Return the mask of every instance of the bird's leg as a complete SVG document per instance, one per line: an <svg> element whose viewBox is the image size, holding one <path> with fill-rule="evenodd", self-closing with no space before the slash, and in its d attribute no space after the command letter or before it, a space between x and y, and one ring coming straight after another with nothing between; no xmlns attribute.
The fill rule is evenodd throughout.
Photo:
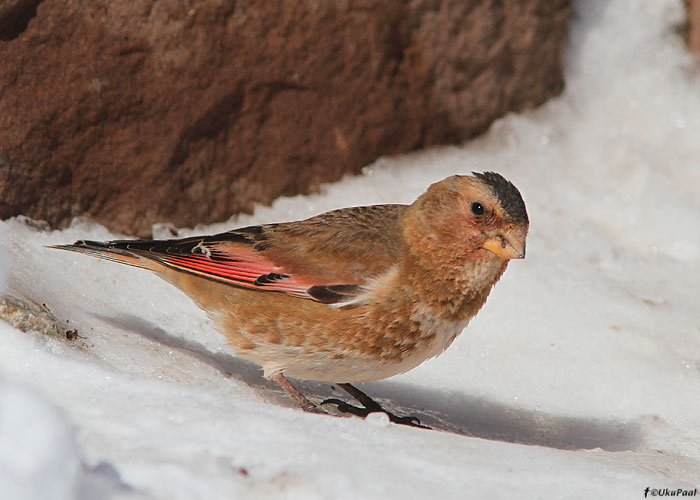
<svg viewBox="0 0 700 500"><path fill-rule="evenodd" d="M307 398L295 387L292 384L281 372L271 377L269 379L279 384L297 403L304 411L316 413L326 413Z"/></svg>
<svg viewBox="0 0 700 500"><path fill-rule="evenodd" d="M384 409L381 405L366 394L349 383L340 383L339 386L364 406L363 408L353 406L343 401L336 399L328 399L322 402L322 404L331 403L336 404L339 411L355 415L364 417L373 412L382 412L388 415L391 422L423 428L430 428L420 424L418 418L410 416L408 417L400 417ZM326 413L313 403L300 392L284 375L280 373L269 378L280 385L297 403L304 411L316 413Z"/></svg>
<svg viewBox="0 0 700 500"><path fill-rule="evenodd" d="M373 412L382 412L386 414L392 422L407 425L424 428L429 428L429 427L421 425L419 419L411 416L405 417L400 417L384 409L381 405L366 394L349 383L341 383L337 385L349 394L364 406L364 408L356 407L337 399L330 399L326 400L321 404L330 403L336 404L339 410L346 413L351 413L355 415L364 417Z"/></svg>
<svg viewBox="0 0 700 500"><path fill-rule="evenodd" d="M374 400L365 393L348 383L340 383L339 386L364 406L369 412L376 411L385 411L381 406L381 405Z"/></svg>

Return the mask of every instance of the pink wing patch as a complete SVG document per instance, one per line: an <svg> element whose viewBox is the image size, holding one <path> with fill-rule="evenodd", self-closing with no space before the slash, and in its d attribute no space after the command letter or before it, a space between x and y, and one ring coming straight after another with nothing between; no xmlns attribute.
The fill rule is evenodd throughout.
<svg viewBox="0 0 700 500"><path fill-rule="evenodd" d="M252 289L283 292L297 297L312 298L307 292L314 284L284 273L284 269L265 258L241 248L233 252L230 244L224 250L222 245L208 245L202 247L202 252L198 254L186 255L160 255L158 260L174 268L220 281Z"/></svg>
<svg viewBox="0 0 700 500"><path fill-rule="evenodd" d="M186 272L228 284L254 290L280 292L293 296L342 307L359 304L366 289L362 284L350 283L325 282L288 274L283 267L276 264L253 248L248 248L232 241L242 239L247 243L249 234L258 234L259 228L252 227L245 232L230 232L208 237L187 238L176 240L119 240L104 242L80 240L71 245L59 245L54 248L79 252L112 261L153 270L146 262L151 259L176 270Z"/></svg>

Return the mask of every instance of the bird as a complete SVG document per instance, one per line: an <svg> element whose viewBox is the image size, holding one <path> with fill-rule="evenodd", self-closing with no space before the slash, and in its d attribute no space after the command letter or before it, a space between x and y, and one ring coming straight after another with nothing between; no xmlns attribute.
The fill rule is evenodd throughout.
<svg viewBox="0 0 700 500"><path fill-rule="evenodd" d="M381 380L408 371L445 351L484 305L491 290L512 259L524 259L529 220L521 193L513 184L495 171L466 175L454 175L433 184L413 204L387 204L341 208L299 221L248 226L213 235L159 240L132 239L101 242L85 240L50 247L79 253L152 271L188 295L210 317L238 356L260 365L266 378L279 384L304 411L327 413L293 386L289 378L338 384L364 407L357 407L336 399L323 401L358 416L383 410L393 422L423 427L416 417L398 417L351 384Z"/></svg>

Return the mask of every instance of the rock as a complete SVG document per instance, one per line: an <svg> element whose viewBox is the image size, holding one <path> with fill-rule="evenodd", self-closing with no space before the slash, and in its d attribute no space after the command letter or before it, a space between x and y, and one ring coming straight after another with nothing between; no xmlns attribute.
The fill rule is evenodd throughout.
<svg viewBox="0 0 700 500"><path fill-rule="evenodd" d="M28 23L36 14L36 9L41 0L4 0L0 5L0 41L4 41L11 40L17 37L20 33L26 29Z"/></svg>
<svg viewBox="0 0 700 500"><path fill-rule="evenodd" d="M69 323L63 324L54 316L45 304L38 305L28 299L17 297L10 295L0 296L0 320L4 321L23 332L35 332L42 335L73 341L81 337L76 329L68 328ZM80 347L86 347L82 342L75 344Z"/></svg>
<svg viewBox="0 0 700 500"><path fill-rule="evenodd" d="M308 193L383 156L464 140L486 130L492 121L508 112L531 108L563 90L561 55L569 12L569 0L455 0L298 2L106 0L11 0L0 7L0 129L0 218L22 214L62 228L76 215L89 215L115 231L146 236L155 221L185 226L224 220L282 195Z"/></svg>
<svg viewBox="0 0 700 500"><path fill-rule="evenodd" d="M688 27L687 40L689 48L696 55L700 56L700 0L684 0L686 8L688 20Z"/></svg>

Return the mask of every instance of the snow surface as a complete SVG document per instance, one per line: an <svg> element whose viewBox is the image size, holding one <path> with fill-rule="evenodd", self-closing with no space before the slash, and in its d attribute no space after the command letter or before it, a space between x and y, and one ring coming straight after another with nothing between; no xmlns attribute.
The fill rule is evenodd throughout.
<svg viewBox="0 0 700 500"><path fill-rule="evenodd" d="M337 207L378 203L410 203L431 183L458 172L499 170L523 192L531 220L527 259L513 262L481 313L445 354L402 376L361 386L373 397L440 430L422 430L388 423L380 416L363 419L304 414L252 364L234 357L209 320L182 293L146 272L42 247L82 239L112 239L118 236L89 221L76 220L68 230L45 232L19 218L0 223L0 281L6 273L6 291L45 305L81 337L70 342L55 336L22 332L0 321L0 490L6 499L69 499L390 498L644 498L644 488L700 488L700 154L700 65L688 54L678 32L685 15L680 1L588 1L576 2L566 60L566 92L538 110L500 119L484 137L469 143L376 162L361 174L324 187L316 196L286 198L223 224L180 231L181 235L220 231L247 224L300 219ZM299 386L314 399L343 395L330 385L300 381Z"/></svg>

